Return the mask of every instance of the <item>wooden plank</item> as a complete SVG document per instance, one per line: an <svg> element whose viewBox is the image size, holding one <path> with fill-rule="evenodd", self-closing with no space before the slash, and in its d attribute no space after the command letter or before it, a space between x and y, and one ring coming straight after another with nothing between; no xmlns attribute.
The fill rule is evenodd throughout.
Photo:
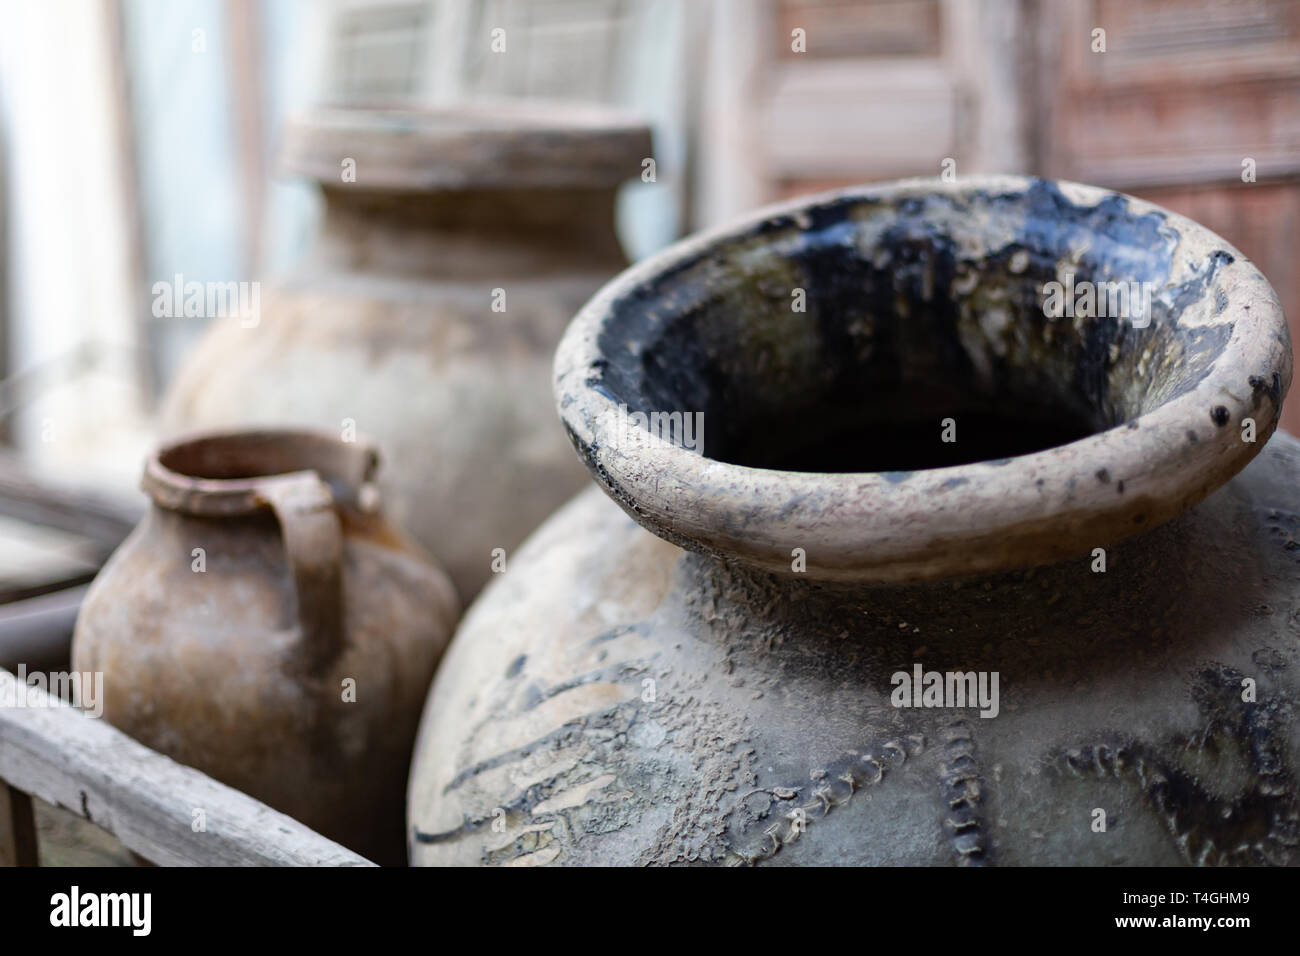
<svg viewBox="0 0 1300 956"><path fill-rule="evenodd" d="M775 53L778 58L787 59L804 55L811 59L856 58L884 56L938 56L940 52L940 0L874 0L864 3L859 0L778 0ZM804 29L807 40L806 55L792 52L790 40L794 28Z"/></svg>
<svg viewBox="0 0 1300 956"><path fill-rule="evenodd" d="M1038 89L1045 89L1039 127L1044 174L1133 191L1143 188L1240 181L1242 158L1256 159L1258 180L1300 175L1300 4L1267 0L1251 4L1224 4L1206 0L1089 0L1085 3L1051 3L1042 5ZM1106 29L1106 52L1092 52L1092 29Z"/></svg>
<svg viewBox="0 0 1300 956"><path fill-rule="evenodd" d="M266 162L266 121L263 105L268 84L263 72L261 40L265 26L261 5L251 0L231 0L225 5L231 64L225 71L228 85L231 123L237 134L236 156L240 165L243 209L243 271L250 275L259 273L262 261L262 237L267 177Z"/></svg>
<svg viewBox="0 0 1300 956"><path fill-rule="evenodd" d="M1031 169L1031 92L1037 82L1032 70L1032 58L1024 50L1024 38L1034 36L1032 19L1037 5L1031 0L1002 0L992 3L970 3L963 0L943 0L941 20L943 59L956 89L956 106L954 111L953 152L948 154L957 160L957 175L976 172L1001 173L1025 173Z"/></svg>
<svg viewBox="0 0 1300 956"><path fill-rule="evenodd" d="M788 64L770 70L759 121L767 172L779 178L810 178L842 175L868 181L904 169L914 175L939 174L942 158L955 155L958 92L949 70L940 61L881 60Z"/></svg>
<svg viewBox="0 0 1300 956"><path fill-rule="evenodd" d="M696 153L699 159L693 191L693 228L715 225L773 199L775 178L766 166L768 152L759 115L770 82L772 19L774 8L771 0L713 0L707 6L709 18L703 29L708 43L700 82Z"/></svg>
<svg viewBox="0 0 1300 956"><path fill-rule="evenodd" d="M142 211L148 199L142 195L140 157L136 136L137 128L131 85L131 58L126 31L125 0L108 0L103 9L105 24L102 41L106 49L108 119L117 175L118 206L124 219L122 231L126 239L123 264L134 293L134 337L137 342L147 347L138 348L134 361L137 383L144 395L155 394L160 385L149 340L150 297L145 292L152 284L147 275L146 228Z"/></svg>
<svg viewBox="0 0 1300 956"><path fill-rule="evenodd" d="M0 866L38 866L38 854L35 819L32 801L29 795L0 781Z"/></svg>
<svg viewBox="0 0 1300 956"><path fill-rule="evenodd" d="M1281 75L1295 76L1300 69L1300 7L1292 0L1253 0L1247 3L1225 3L1220 0L1089 0L1068 4L1073 20L1072 40L1078 41L1077 50L1088 50L1094 26L1107 30L1107 50L1105 56L1081 56L1078 79L1096 92L1107 85L1131 90L1142 85L1161 90L1180 83L1215 88L1247 80L1275 81Z"/></svg>
<svg viewBox="0 0 1300 956"><path fill-rule="evenodd" d="M370 866L371 862L254 799L147 748L101 720L93 719L43 692L20 685L8 671L0 670L0 778L18 789L73 812L117 837L127 848L162 866ZM7 706L17 693L25 693L28 706Z"/></svg>

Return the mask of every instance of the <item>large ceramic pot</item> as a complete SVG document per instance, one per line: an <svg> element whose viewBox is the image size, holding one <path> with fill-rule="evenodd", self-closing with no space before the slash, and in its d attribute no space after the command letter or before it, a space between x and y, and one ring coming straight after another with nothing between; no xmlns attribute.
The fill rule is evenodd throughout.
<svg viewBox="0 0 1300 956"><path fill-rule="evenodd" d="M402 862L403 799L411 749L424 695L459 612L452 585L421 549L393 529L378 510L373 446L306 432L251 432L207 435L172 443L148 460L142 483L152 502L148 514L95 579L77 620L72 653L76 671L103 673L104 718L149 746L270 804L378 862Z"/></svg>
<svg viewBox="0 0 1300 956"><path fill-rule="evenodd" d="M246 425L305 424L344 432L352 427L376 438L385 457L383 488L395 522L407 529L447 567L464 601L471 599L491 573L495 548L510 550L585 482L550 408L549 378L554 349L568 320L602 283L626 264L615 230L615 197L620 182L639 174L651 147L645 126L601 109L531 106L441 111L326 111L289 128L284 163L318 182L326 202L320 237L303 264L263 297L259 317L218 320L176 376L163 412L166 429Z"/></svg>
<svg viewBox="0 0 1300 956"><path fill-rule="evenodd" d="M1291 374L1288 334L1274 293L1249 260L1197 224L1136 199L1073 184L993 177L860 188L786 205L664 252L612 281L576 318L557 352L555 388L562 420L597 482L539 529L466 618L439 672L424 716L410 786L408 840L418 864L942 864L1297 863L1300 739L1292 707L1300 692L1300 443L1274 430ZM1102 317L1077 299L1073 317L1053 315L1051 283L1151 282L1150 308ZM703 447L655 433L653 413L704 413Z"/></svg>

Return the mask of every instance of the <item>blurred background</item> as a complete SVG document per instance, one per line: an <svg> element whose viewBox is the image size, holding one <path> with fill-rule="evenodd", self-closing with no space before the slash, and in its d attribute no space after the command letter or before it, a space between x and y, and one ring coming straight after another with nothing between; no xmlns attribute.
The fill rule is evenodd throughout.
<svg viewBox="0 0 1300 956"><path fill-rule="evenodd" d="M158 397L207 320L153 317L150 287L177 274L225 282L272 276L299 257L317 225L321 204L311 187L277 175L277 146L285 118L313 104L449 104L486 97L562 99L623 106L654 126L657 181L628 185L620 200L620 230L630 258L640 258L680 236L778 198L840 185L888 178L1001 171L1069 178L1136 193L1206 223L1254 259L1278 291L1300 341L1300 275L1291 263L1300 224L1300 2L1290 0L489 0L0 0L0 437L5 445L0 494L50 508L36 492L47 479L128 495L153 436ZM32 540L32 549L0 557L0 578L82 556L86 544L14 525L0 527L7 540ZM500 27L510 36L507 55L492 54L489 35ZM1284 424L1300 433L1300 402L1292 400Z"/></svg>

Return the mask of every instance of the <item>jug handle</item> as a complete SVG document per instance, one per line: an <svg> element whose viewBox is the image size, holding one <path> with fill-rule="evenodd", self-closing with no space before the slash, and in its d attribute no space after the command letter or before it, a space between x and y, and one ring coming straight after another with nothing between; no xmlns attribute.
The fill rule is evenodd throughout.
<svg viewBox="0 0 1300 956"><path fill-rule="evenodd" d="M273 511L280 525L286 557L293 583L295 614L301 630L301 662L310 673L319 674L331 665L343 649L341 577L342 533L333 493L316 472L308 471L280 476L260 484L258 495Z"/></svg>

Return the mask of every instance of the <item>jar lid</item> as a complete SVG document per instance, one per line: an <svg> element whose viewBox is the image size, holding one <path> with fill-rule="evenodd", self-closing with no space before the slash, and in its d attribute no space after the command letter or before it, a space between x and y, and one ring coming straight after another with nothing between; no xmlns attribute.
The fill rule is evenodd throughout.
<svg viewBox="0 0 1300 956"><path fill-rule="evenodd" d="M353 183L364 189L424 191L512 188L611 188L640 173L642 160L653 155L650 128L639 118L612 108L586 104L515 100L483 100L447 108L322 108L287 123L280 158L284 169L327 185Z"/></svg>

